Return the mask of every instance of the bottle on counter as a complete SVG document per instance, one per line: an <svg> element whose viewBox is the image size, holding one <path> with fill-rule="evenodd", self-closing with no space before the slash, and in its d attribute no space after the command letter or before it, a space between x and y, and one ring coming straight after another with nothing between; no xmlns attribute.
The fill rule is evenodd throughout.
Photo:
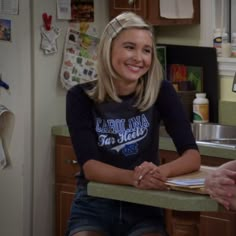
<svg viewBox="0 0 236 236"><path fill-rule="evenodd" d="M223 57L227 57L225 58L231 57L232 50L232 46L230 42L229 41L228 33L227 32L223 32L222 37L221 52L221 56Z"/></svg>
<svg viewBox="0 0 236 236"><path fill-rule="evenodd" d="M224 31L222 33L222 44L225 43L229 43L229 40L228 33Z"/></svg>
<svg viewBox="0 0 236 236"><path fill-rule="evenodd" d="M220 28L216 28L214 31L213 45L215 49L216 48L217 55L218 57L221 56L221 52L222 36L222 30Z"/></svg>
<svg viewBox="0 0 236 236"><path fill-rule="evenodd" d="M206 93L196 93L196 97L193 101L193 122L196 123L205 123L209 122L209 101L206 97Z"/></svg>

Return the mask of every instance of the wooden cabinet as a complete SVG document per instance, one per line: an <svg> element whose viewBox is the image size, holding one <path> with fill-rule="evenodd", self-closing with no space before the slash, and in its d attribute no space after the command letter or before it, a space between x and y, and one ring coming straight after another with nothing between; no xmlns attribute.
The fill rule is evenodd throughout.
<svg viewBox="0 0 236 236"><path fill-rule="evenodd" d="M160 10L160 0L110 0L109 3L109 7L110 17L111 19L116 16L122 12L127 11L131 11L136 13L140 15L153 25L180 25L199 24L200 22L200 0L191 0L193 1L193 5L194 11L193 18L171 19L166 19L168 18L161 17Z"/></svg>
<svg viewBox="0 0 236 236"><path fill-rule="evenodd" d="M71 143L70 138L64 137L56 136L55 143L55 175L56 185L55 189L56 193L56 210L55 208L56 216L56 236L64 236L65 234L68 219L69 219L71 205L74 195L76 188L76 180L75 176L79 171L79 167L77 163L76 158Z"/></svg>
<svg viewBox="0 0 236 236"><path fill-rule="evenodd" d="M218 236L236 236L236 230L235 226L236 222L236 212L183 212L168 210L166 210L166 219L167 229L170 236L207 236L211 235ZM207 156L202 156L202 164L212 166L218 166L230 160L225 159ZM162 163L166 163L171 161L177 158L178 156L176 152L164 150L160 150L160 157Z"/></svg>
<svg viewBox="0 0 236 236"><path fill-rule="evenodd" d="M201 235L202 236L207 236L211 235L218 236L222 235L229 236L235 236L236 234L236 226L235 228L236 220L236 214L235 212L217 213L203 213L203 211L200 215Z"/></svg>

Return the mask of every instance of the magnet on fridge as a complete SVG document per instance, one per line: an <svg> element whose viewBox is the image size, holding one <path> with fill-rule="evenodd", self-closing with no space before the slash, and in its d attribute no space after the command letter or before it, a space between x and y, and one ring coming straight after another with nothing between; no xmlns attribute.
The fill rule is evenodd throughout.
<svg viewBox="0 0 236 236"><path fill-rule="evenodd" d="M48 15L47 13L43 13L42 16L44 24L45 29L48 31L51 29L52 17L52 15Z"/></svg>

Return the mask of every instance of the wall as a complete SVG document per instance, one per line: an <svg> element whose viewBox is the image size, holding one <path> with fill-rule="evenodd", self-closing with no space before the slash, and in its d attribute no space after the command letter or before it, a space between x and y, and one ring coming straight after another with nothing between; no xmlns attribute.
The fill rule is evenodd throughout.
<svg viewBox="0 0 236 236"><path fill-rule="evenodd" d="M220 91L221 97L220 99L224 101L228 101L235 102L236 104L236 93L234 92L232 92L233 77L231 76L222 76L220 80Z"/></svg>

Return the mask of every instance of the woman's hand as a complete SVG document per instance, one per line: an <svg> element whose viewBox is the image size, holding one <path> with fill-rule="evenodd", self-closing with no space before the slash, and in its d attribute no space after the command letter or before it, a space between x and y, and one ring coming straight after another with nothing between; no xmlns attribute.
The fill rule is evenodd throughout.
<svg viewBox="0 0 236 236"><path fill-rule="evenodd" d="M209 194L212 199L214 199L224 206L226 209L230 210L236 210L236 187L235 183L236 177L236 172L223 168L218 168L210 173L206 178L205 183L205 188L206 190Z"/></svg>
<svg viewBox="0 0 236 236"><path fill-rule="evenodd" d="M162 174L161 173L159 167L154 164L151 162L143 162L141 165L136 167L134 171L134 177L135 181L134 182L134 186L141 189L153 189L166 190L167 188L166 184L165 186L166 177Z"/></svg>

